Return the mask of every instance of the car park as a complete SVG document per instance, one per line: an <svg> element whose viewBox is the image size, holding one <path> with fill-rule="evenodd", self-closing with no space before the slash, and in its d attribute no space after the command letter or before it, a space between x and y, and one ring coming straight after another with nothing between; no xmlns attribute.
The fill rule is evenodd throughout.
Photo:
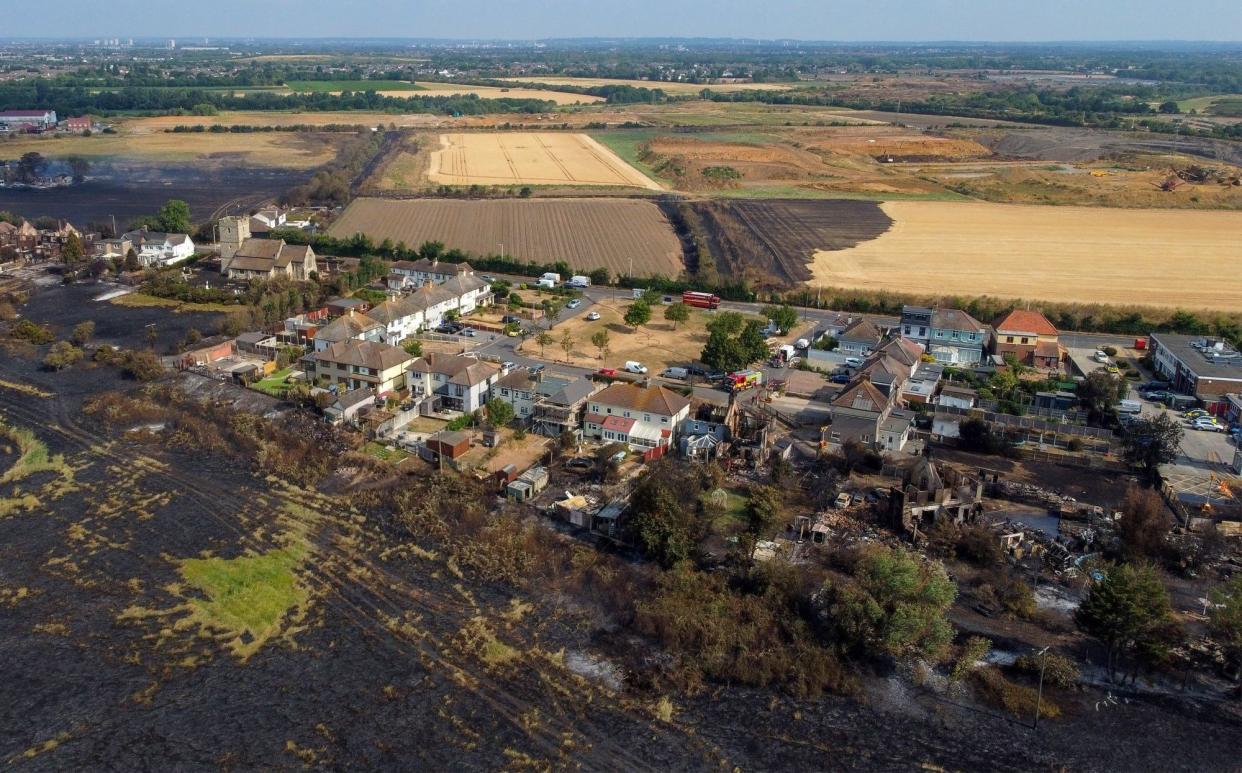
<svg viewBox="0 0 1242 773"><path fill-rule="evenodd" d="M566 304L566 308L571 309L575 309L579 308L582 304L581 299L572 299Z"/></svg>
<svg viewBox="0 0 1242 773"><path fill-rule="evenodd" d="M600 315L597 311L592 311L587 313L586 318L589 321L594 321L600 319Z"/></svg>

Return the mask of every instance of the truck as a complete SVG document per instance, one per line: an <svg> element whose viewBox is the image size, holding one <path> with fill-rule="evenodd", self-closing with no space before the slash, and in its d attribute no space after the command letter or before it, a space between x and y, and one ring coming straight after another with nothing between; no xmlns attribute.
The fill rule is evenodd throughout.
<svg viewBox="0 0 1242 773"><path fill-rule="evenodd" d="M682 297L682 303L688 306L709 309L715 309L719 308L721 301L720 297L710 293L692 291L684 291Z"/></svg>
<svg viewBox="0 0 1242 773"><path fill-rule="evenodd" d="M758 370L746 370L728 374L725 378L725 384L730 390L735 392L742 391L761 385L763 376L762 372Z"/></svg>
<svg viewBox="0 0 1242 773"><path fill-rule="evenodd" d="M591 281L589 277L584 275L575 275L567 282L567 286L572 288L583 289L589 288L591 285Z"/></svg>

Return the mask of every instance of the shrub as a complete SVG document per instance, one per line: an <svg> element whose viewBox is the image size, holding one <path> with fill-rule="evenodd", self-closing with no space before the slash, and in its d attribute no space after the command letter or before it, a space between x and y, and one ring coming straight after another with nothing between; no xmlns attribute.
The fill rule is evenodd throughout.
<svg viewBox="0 0 1242 773"><path fill-rule="evenodd" d="M1035 716L1038 695L1036 689L1012 682L995 665L974 670L971 674L971 680L975 687L980 698L993 706L1007 710L1015 717L1021 719L1029 719ZM1060 716L1060 708L1045 697L1040 705L1040 717L1054 719Z"/></svg>
<svg viewBox="0 0 1242 773"><path fill-rule="evenodd" d="M37 324L27 319L21 319L11 327L10 333L13 337L38 345L49 343L54 340L55 336L49 328Z"/></svg>
<svg viewBox="0 0 1242 773"><path fill-rule="evenodd" d="M1080 671L1076 662L1072 659L1063 655L1049 652L1042 656L1029 654L1018 657L1014 665L1015 669L1038 678L1043 660L1044 676L1045 682L1054 686L1062 688L1069 688L1074 686L1080 678Z"/></svg>
<svg viewBox="0 0 1242 773"><path fill-rule="evenodd" d="M59 371L76 363L85 357L83 351L66 341L60 341L53 345L43 360L43 366L50 370Z"/></svg>
<svg viewBox="0 0 1242 773"><path fill-rule="evenodd" d="M1107 345L1101 348L1107 356L1111 357L1115 357L1117 354L1117 349L1111 345Z"/></svg>

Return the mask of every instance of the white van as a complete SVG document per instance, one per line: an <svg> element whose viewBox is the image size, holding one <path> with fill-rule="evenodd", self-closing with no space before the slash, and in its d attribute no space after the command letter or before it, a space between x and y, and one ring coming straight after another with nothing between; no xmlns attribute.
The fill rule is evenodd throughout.
<svg viewBox="0 0 1242 773"><path fill-rule="evenodd" d="M1125 399L1118 402L1118 412L1122 414L1137 414L1141 413L1142 406L1141 401Z"/></svg>
<svg viewBox="0 0 1242 773"><path fill-rule="evenodd" d="M627 372L639 374L645 374L649 371L647 367L636 361L627 361L624 366L624 370Z"/></svg>
<svg viewBox="0 0 1242 773"><path fill-rule="evenodd" d="M553 287L554 286L560 283L561 279L559 273L549 272L543 274L540 279L541 287L544 281L550 281Z"/></svg>
<svg viewBox="0 0 1242 773"><path fill-rule="evenodd" d="M546 278L542 278L537 281L536 286L540 288L549 289L554 289L556 285L555 281L551 279Z"/></svg>
<svg viewBox="0 0 1242 773"><path fill-rule="evenodd" d="M666 378L681 380L687 379L689 375L688 369L681 367L668 367L663 371L661 375Z"/></svg>
<svg viewBox="0 0 1242 773"><path fill-rule="evenodd" d="M567 286L574 288L583 289L589 288L591 285L591 281L588 276L580 275L575 275L568 281Z"/></svg>

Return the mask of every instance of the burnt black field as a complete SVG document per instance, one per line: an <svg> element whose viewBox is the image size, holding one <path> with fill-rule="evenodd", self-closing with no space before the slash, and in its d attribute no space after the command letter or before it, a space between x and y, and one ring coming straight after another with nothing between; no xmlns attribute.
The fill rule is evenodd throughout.
<svg viewBox="0 0 1242 773"><path fill-rule="evenodd" d="M220 165L134 164L94 162L86 180L80 184L51 189L0 188L0 210L10 211L30 219L47 216L70 221L81 227L90 222L105 222L114 215L120 228L139 216L154 213L169 198L186 200L196 221L205 221L214 214L225 215L247 210L266 200L275 198L309 178L310 172L258 167L229 167Z"/></svg>
<svg viewBox="0 0 1242 773"><path fill-rule="evenodd" d="M949 694L916 689L906 677L866 676L859 697L794 700L778 690L745 689L721 683L692 694L646 687L640 674L627 674L621 691L562 666L558 653L583 653L602 662L626 647L642 647L653 661L663 657L655 644L640 642L590 609L538 590L523 594L449 569L443 558L416 556L403 544L433 545L424 535L398 532L377 518L350 511L347 498L282 485L227 454L125 432L81 410L92 396L144 387L119 377L113 368L82 364L58 373L40 370L44 347L0 352L0 420L29 430L74 468L74 485L38 510L0 517L0 762L17 770L662 770L1236 771L1242 728L1220 705L1189 696L1156 700L1117 689L1117 702L1094 708L1095 694L1058 694L1068 714L1033 731L1028 726ZM186 617L170 587L179 581L175 561L207 552L226 559L271 549L294 515L306 529L315 557L300 572L312 598L306 618L246 660L195 628L177 626ZM176 339L187 315L90 303L100 287L51 287L36 293L22 313L62 328L88 316L97 320L101 339L126 344L150 311L165 314L159 347ZM512 650L509 661L482 656L468 634L477 620ZM6 384L30 385L52 396L32 396ZM652 709L662 697L673 706L663 717ZM531 606L513 617L512 601Z"/></svg>

